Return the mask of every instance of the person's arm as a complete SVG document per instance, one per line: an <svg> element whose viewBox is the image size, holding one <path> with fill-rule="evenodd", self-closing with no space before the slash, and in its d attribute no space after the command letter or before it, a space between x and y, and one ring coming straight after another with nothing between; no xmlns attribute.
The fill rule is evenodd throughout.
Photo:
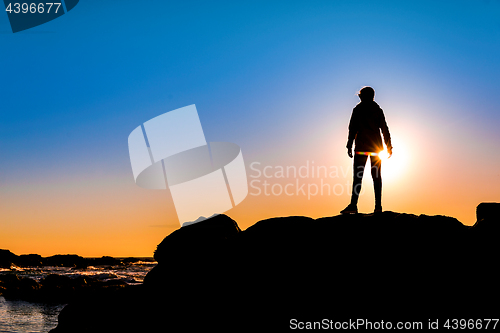
<svg viewBox="0 0 500 333"><path fill-rule="evenodd" d="M380 109L381 111L380 126L383 136L385 144L386 144L389 156L393 155L392 154L392 145L391 138L388 126L387 125L383 111Z"/></svg>
<svg viewBox="0 0 500 333"><path fill-rule="evenodd" d="M348 141L346 147L348 149L348 153L349 157L352 157L352 146L355 139L358 131L358 127L357 114L356 110L354 107L350 120L348 130Z"/></svg>

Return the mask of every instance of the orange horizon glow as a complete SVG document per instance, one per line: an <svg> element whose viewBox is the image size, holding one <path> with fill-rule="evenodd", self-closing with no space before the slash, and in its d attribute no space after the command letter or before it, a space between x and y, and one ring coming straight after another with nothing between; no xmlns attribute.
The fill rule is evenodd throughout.
<svg viewBox="0 0 500 333"><path fill-rule="evenodd" d="M120 175L102 176L86 180L78 180L66 177L60 177L14 187L2 198L2 218L10 223L5 225L0 236L1 247L17 254L37 253L45 257L57 254L77 254L84 257L151 257L157 245L169 234L180 227L171 197L167 190L147 190L136 186L130 173ZM349 203L352 178L352 162L342 144L346 139L346 129L328 137L326 141L335 143L326 148L319 143L326 139L317 135L318 143L311 142L312 149L305 149L298 155L291 141L289 150L278 156L271 150L264 150L257 156L245 156L249 186L249 195L241 204L226 212L243 230L260 220L274 217L300 215L316 218L337 215ZM480 202L493 200L496 189L487 186L490 176L489 172L475 172L474 177L464 178L463 174L471 173L476 164L455 166L457 155L443 156L442 151L421 143L418 135L422 130L416 123L411 126L388 119L394 147L392 158L382 161L383 193L383 210L420 215L447 215L456 218L467 226L475 223L475 208ZM373 187L369 171L365 173L362 190L358 206L360 213L372 213L374 206ZM479 195L469 195L475 188L486 189ZM288 167L290 175L281 173ZM267 195L263 190L267 181ZM287 190L290 196L283 192L288 184ZM296 187L303 186L304 193ZM261 192L258 196L256 186Z"/></svg>
<svg viewBox="0 0 500 333"><path fill-rule="evenodd" d="M84 257L152 257L156 246L169 234L180 227L169 192L160 190L146 190L138 187L128 175L123 175L114 180L97 179L92 182L76 182L72 184L67 181L31 185L30 194L26 196L22 191L13 191L2 207L5 219L16 222L5 227L0 237L1 247L17 254L37 253L45 257L57 254L77 254ZM226 213L244 230L258 221L272 217L301 215L317 218L337 215L349 202L352 177L352 162L343 148L336 148L338 152L322 159L301 161L297 158L281 163L272 155L264 154L260 162L246 161L249 186L249 194L243 202ZM395 130L394 151L392 158L382 161L383 189L383 209L403 213L452 216L468 226L475 223L475 208L482 200L462 196L454 181L441 182L442 186L428 192L439 175L426 175L418 172L418 167L427 171L433 160L432 152L427 153L427 160L421 160L422 153L411 137L400 137ZM365 172L363 187L358 206L360 213L371 213L373 209L373 188L369 172ZM445 193L454 193L453 200L440 200ZM288 166L290 175L280 173ZM304 193L297 191L297 185L303 187ZM264 191L264 181L268 183L266 195ZM287 185L289 195L282 193ZM23 203L29 204L29 209L23 209ZM327 183L332 193L327 194ZM303 171L301 175L292 172ZM256 186L261 192L258 196ZM321 194L321 185L325 191Z"/></svg>

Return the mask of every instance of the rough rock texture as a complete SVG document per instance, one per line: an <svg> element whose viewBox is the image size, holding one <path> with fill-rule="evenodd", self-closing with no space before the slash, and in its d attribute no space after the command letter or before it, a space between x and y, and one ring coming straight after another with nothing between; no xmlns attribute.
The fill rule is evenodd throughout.
<svg viewBox="0 0 500 333"><path fill-rule="evenodd" d="M58 326L52 333L74 332L139 332L194 330L243 331L247 329L271 331L288 331L290 319L312 321L327 318L339 321L360 318L375 320L423 320L442 318L497 318L498 310L493 304L498 302L500 291L497 287L498 235L500 221L496 214L487 214L471 228L450 217L403 214L385 212L377 215L346 215L313 219L305 217L272 218L258 222L244 231L240 231L235 222L223 215L177 230L162 241L155 254L159 263L147 276L143 285L114 292L93 294L70 303L60 313Z"/></svg>

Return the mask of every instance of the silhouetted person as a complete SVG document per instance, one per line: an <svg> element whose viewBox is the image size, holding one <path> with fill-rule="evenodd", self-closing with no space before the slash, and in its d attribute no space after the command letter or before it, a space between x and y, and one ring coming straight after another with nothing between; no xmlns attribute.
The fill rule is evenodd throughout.
<svg viewBox="0 0 500 333"><path fill-rule="evenodd" d="M361 102L357 104L353 110L350 121L347 148L349 157L353 157L352 149L353 141L355 144L353 174L353 184L351 202L345 209L341 211L342 214L351 213L357 213L357 206L359 194L361 190L362 180L365 166L368 156L370 156L371 170L374 185L375 197L375 213L382 211L381 199L382 189L381 166L381 161L378 155L384 149L380 131L382 132L389 156L393 155L390 135L383 111L380 107L374 100L375 91L370 87L363 87L358 94Z"/></svg>

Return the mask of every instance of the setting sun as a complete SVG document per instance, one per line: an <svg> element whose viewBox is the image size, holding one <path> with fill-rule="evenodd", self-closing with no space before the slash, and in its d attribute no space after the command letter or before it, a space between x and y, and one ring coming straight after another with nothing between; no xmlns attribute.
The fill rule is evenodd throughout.
<svg viewBox="0 0 500 333"><path fill-rule="evenodd" d="M386 149L379 153L379 157L381 158L382 162L382 172L384 181L390 181L400 179L403 175L408 166L408 150L404 143L398 141L398 147L394 149L392 156L389 155Z"/></svg>
<svg viewBox="0 0 500 333"><path fill-rule="evenodd" d="M390 157L387 151L388 150L384 150L382 151L378 154L378 155L380 159L384 161L388 159Z"/></svg>

